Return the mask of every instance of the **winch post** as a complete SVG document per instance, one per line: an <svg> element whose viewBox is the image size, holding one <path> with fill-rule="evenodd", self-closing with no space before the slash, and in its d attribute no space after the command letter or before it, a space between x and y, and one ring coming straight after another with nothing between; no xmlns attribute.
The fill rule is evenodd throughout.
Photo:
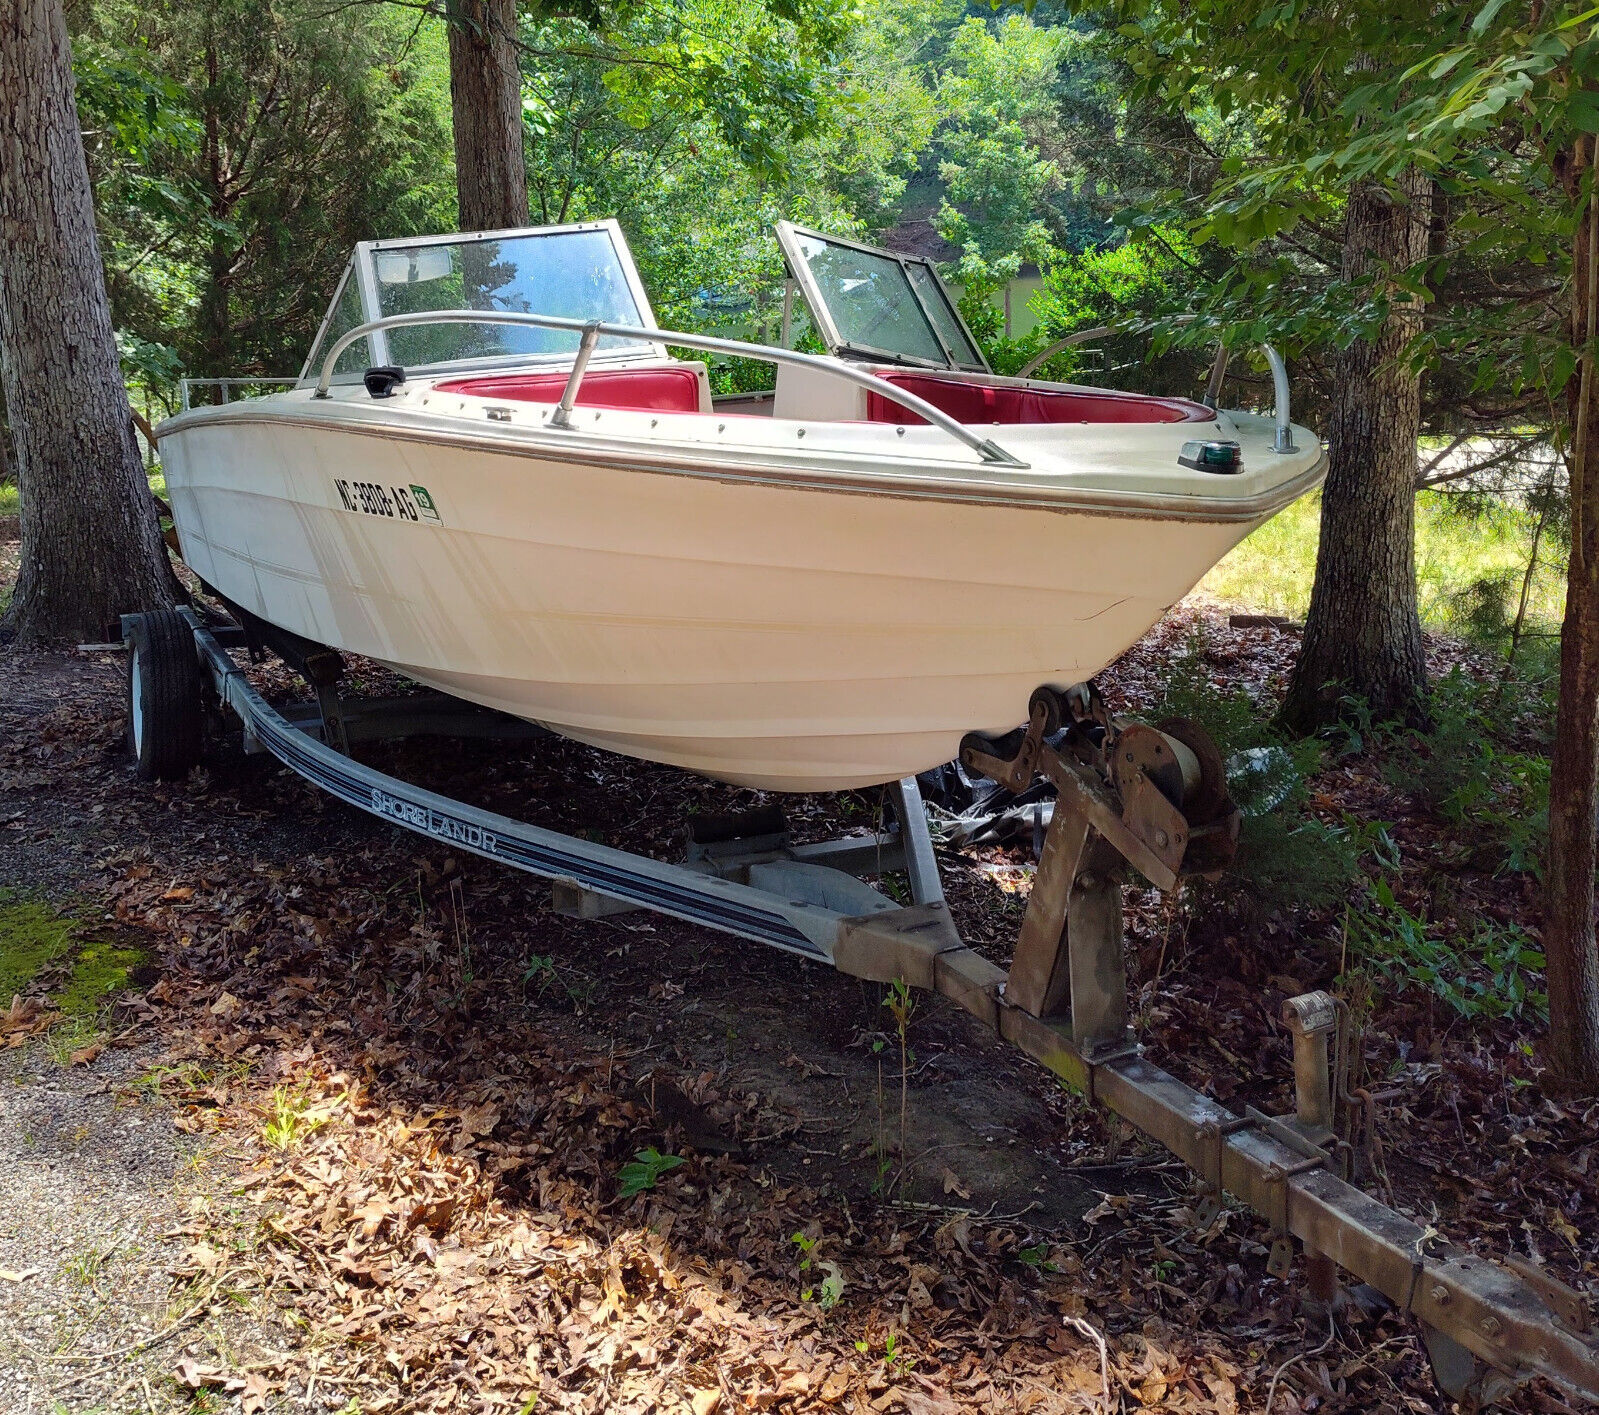
<svg viewBox="0 0 1599 1415"><path fill-rule="evenodd" d="M1293 1039L1296 1117L1307 1137L1319 1144L1319 1137L1333 1130L1333 1116L1329 1064L1329 1038L1336 1028L1336 1005L1334 999L1322 990L1287 999L1283 1006L1282 1019Z"/></svg>
<svg viewBox="0 0 1599 1415"><path fill-rule="evenodd" d="M1285 1000L1281 1016L1293 1040L1297 1127L1309 1143L1322 1149L1335 1139L1332 1089L1329 1068L1329 1041L1337 1027L1337 1003L1328 993L1319 990ZM1307 1285L1314 1303L1336 1305L1340 1288L1337 1265L1332 1258L1307 1243L1305 1247Z"/></svg>
<svg viewBox="0 0 1599 1415"><path fill-rule="evenodd" d="M1116 864L1081 812L1060 801L1051 821L1003 995L1008 1005L1043 1019L1067 1010L1073 1046L1093 1058L1126 1044L1127 1014L1122 901Z"/></svg>

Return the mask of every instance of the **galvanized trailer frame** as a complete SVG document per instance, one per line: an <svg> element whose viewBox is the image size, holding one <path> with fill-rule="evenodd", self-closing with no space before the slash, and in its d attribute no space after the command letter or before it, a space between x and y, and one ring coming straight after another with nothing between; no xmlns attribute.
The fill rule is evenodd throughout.
<svg viewBox="0 0 1599 1415"><path fill-rule="evenodd" d="M586 918L641 907L773 946L868 980L913 984L945 995L1087 1096L1164 1145L1200 1177L1203 1216L1228 1193L1266 1218L1273 1236L1271 1270L1288 1275L1295 1238L1305 1247L1311 1296L1327 1304L1339 1300L1338 1268L1355 1274L1419 1321L1441 1386L1469 1409L1486 1405L1529 1378L1541 1376L1579 1397L1599 1402L1599 1343L1586 1297L1518 1259L1505 1266L1452 1246L1347 1182L1334 1133L1327 1050L1336 1022L1335 1002L1320 992L1290 1000L1283 1015L1295 1046L1296 1113L1283 1117L1229 1111L1146 1060L1128 1024L1120 877L1127 864L1160 889L1175 889L1182 873L1211 871L1229 858L1237 821L1212 751L1190 725L1162 724L1164 730L1110 720L1089 690L1035 692L1027 729L1000 743L967 738L962 764L1018 790L1044 775L1059 793L1010 970L1005 971L963 944L946 905L915 779L889 788L898 827L870 836L790 846L778 815L700 833L682 863L668 863L533 826L439 795L357 762L328 742L449 727L448 713L399 703L388 714L341 703L327 681L317 684L320 712L292 720L261 697L229 651L246 640L240 627L211 624L186 607L175 612L190 632L204 684L242 723L248 747L266 751L333 796L400 826L553 881L557 908ZM908 873L914 902L902 907L859 878L893 869ZM124 619L124 638L137 650L152 615Z"/></svg>

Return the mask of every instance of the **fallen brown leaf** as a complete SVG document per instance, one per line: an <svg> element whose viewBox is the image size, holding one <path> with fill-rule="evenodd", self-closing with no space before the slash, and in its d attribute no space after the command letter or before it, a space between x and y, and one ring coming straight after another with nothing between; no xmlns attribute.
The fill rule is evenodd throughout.
<svg viewBox="0 0 1599 1415"><path fill-rule="evenodd" d="M945 1194L953 1193L963 1200L971 1198L971 1191L963 1185L960 1179L947 1165L943 1170L941 1175L943 1190Z"/></svg>
<svg viewBox="0 0 1599 1415"><path fill-rule="evenodd" d="M190 1358L183 1358L176 1363L173 1373L175 1378L182 1384L191 1389L197 1390L205 1387L223 1385L227 1378L226 1372L220 1368L202 1365Z"/></svg>
<svg viewBox="0 0 1599 1415"><path fill-rule="evenodd" d="M241 1393L241 1408L244 1415L257 1415L264 1410L269 1392L269 1385L265 1375L260 1372L251 1372L246 1375L243 1389Z"/></svg>

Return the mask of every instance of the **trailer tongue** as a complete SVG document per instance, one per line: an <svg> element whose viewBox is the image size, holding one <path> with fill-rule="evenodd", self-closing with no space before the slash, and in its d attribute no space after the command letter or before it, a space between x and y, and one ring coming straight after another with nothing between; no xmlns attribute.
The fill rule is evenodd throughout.
<svg viewBox="0 0 1599 1415"><path fill-rule="evenodd" d="M1112 719L1090 687L1034 692L1027 729L998 742L968 736L961 764L1018 792L1044 776L1058 794L1011 967L1004 971L963 943L945 904L915 779L889 788L899 825L887 833L794 847L776 810L701 825L683 863L671 864L548 831L432 793L358 763L331 743L430 729L499 734L504 722L441 698L363 705L337 696L337 658L253 621L214 625L188 609L127 616L131 737L142 775L183 773L198 757L201 698L237 716L250 748L267 751L334 796L387 820L555 882L556 907L585 918L631 908L650 909L806 956L863 979L919 985L947 996L1070 1084L1164 1145L1200 1177L1202 1223L1229 1194L1263 1216L1272 1231L1271 1272L1287 1277L1298 1239L1312 1297L1336 1304L1340 1268L1358 1276L1418 1320L1441 1387L1469 1410L1489 1404L1528 1379L1541 1376L1584 1400L1599 1401L1599 1345L1587 1299L1540 1269L1513 1259L1505 1267L1444 1242L1349 1183L1350 1155L1332 1125L1338 1097L1327 1052L1340 1020L1336 1000L1320 992L1288 1000L1283 1021L1294 1040L1296 1105L1293 1115L1233 1114L1146 1060L1128 1023L1120 879L1128 865L1161 890L1174 890L1184 874L1213 874L1230 861L1239 825L1213 744L1193 724L1177 719L1154 727ZM319 711L294 723L257 694L229 650L247 644L273 647L317 682ZM899 906L860 877L905 869L914 902Z"/></svg>

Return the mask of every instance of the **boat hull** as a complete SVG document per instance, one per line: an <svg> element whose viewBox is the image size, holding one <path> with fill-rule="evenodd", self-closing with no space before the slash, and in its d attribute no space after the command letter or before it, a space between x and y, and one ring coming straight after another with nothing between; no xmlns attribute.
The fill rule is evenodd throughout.
<svg viewBox="0 0 1599 1415"><path fill-rule="evenodd" d="M1261 519L1177 519L836 491L812 486L673 475L556 455L265 419L190 423L162 436L162 455L185 560L206 582L247 611L309 639L382 662L424 684L546 726L582 742L747 786L780 791L832 790L896 780L952 758L965 731L1003 731L1022 719L1036 685L1084 681L1124 651Z"/></svg>

